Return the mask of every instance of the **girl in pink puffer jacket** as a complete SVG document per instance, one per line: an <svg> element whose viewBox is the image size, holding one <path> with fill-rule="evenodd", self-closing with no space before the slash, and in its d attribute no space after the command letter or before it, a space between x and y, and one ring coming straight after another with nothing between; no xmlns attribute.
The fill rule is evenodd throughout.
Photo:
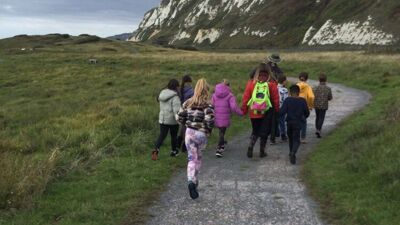
<svg viewBox="0 0 400 225"><path fill-rule="evenodd" d="M243 114L241 110L237 104L236 99L231 90L229 86L229 83L225 78L223 82L216 85L214 93L211 100L214 107L215 113L215 125L219 130L219 140L216 152L216 156L220 158L223 154L225 147L226 142L224 137L227 129L230 125L230 118L232 113L236 113L237 115L242 116Z"/></svg>

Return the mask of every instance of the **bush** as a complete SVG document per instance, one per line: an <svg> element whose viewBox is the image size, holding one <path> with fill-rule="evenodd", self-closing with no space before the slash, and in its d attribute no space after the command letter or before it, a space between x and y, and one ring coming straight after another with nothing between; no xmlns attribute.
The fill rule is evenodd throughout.
<svg viewBox="0 0 400 225"><path fill-rule="evenodd" d="M81 37L73 42L75 44L83 44L97 42L101 40L101 38L97 36L79 36Z"/></svg>

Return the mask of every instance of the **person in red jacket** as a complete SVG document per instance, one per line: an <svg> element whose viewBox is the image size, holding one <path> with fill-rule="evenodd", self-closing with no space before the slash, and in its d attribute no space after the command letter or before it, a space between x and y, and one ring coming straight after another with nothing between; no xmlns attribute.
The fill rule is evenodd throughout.
<svg viewBox="0 0 400 225"><path fill-rule="evenodd" d="M253 149L256 142L259 137L260 139L260 157L268 156L265 151L268 137L271 133L273 114L279 111L279 93L276 85L268 82L268 80L272 73L269 65L264 63L263 63L258 66L254 78L248 81L243 95L242 102L242 111L245 116L249 110L249 115L251 120L252 128L252 133L250 139L250 143L248 147L247 153L247 157L252 158L253 156ZM256 111L252 104L254 97L259 94L255 88L264 84L268 84L268 90L266 90L264 94L268 97L266 103L267 101L267 106L266 110Z"/></svg>

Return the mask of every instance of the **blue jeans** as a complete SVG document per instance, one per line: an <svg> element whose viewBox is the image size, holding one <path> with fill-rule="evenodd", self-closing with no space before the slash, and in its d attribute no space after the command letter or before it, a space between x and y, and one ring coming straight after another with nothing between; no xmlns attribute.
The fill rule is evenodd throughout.
<svg viewBox="0 0 400 225"><path fill-rule="evenodd" d="M282 137L286 137L287 135L286 129L285 122L286 117L284 116L280 116L279 118L279 122L280 136Z"/></svg>
<svg viewBox="0 0 400 225"><path fill-rule="evenodd" d="M307 128L307 118L303 124L302 122L301 131L301 139L305 139L306 138Z"/></svg>

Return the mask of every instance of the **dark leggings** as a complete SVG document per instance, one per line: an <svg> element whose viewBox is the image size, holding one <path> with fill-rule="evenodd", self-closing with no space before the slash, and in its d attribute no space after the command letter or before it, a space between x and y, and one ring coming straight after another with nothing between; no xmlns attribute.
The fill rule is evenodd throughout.
<svg viewBox="0 0 400 225"><path fill-rule="evenodd" d="M271 128L271 134L270 138L271 142L275 142L275 138L280 136L279 125L279 113L276 113L274 110L272 114L272 118L271 123L272 121Z"/></svg>
<svg viewBox="0 0 400 225"><path fill-rule="evenodd" d="M287 127L287 133L289 140L289 145L290 153L295 154L296 154L298 149L300 145L300 134L302 126L299 124L289 124L288 122Z"/></svg>
<svg viewBox="0 0 400 225"><path fill-rule="evenodd" d="M315 119L316 129L317 131L321 131L323 124L325 119L326 111L325 109L315 109L316 115L316 121Z"/></svg>
<svg viewBox="0 0 400 225"><path fill-rule="evenodd" d="M265 113L264 117L260 118L253 118L251 119L252 127L252 136L259 137L263 139L267 139L271 132L272 124L272 114L274 113L273 110L270 110Z"/></svg>
<svg viewBox="0 0 400 225"><path fill-rule="evenodd" d="M225 144L225 138L224 138L227 128L225 127L220 127L219 130L219 138L218 147L224 146Z"/></svg>
<svg viewBox="0 0 400 225"><path fill-rule="evenodd" d="M177 150L177 136L179 128L179 125L170 125L160 124L160 133L158 138L155 144L155 148L158 149L160 148L163 142L168 134L168 131L170 131L171 137L171 150Z"/></svg>

